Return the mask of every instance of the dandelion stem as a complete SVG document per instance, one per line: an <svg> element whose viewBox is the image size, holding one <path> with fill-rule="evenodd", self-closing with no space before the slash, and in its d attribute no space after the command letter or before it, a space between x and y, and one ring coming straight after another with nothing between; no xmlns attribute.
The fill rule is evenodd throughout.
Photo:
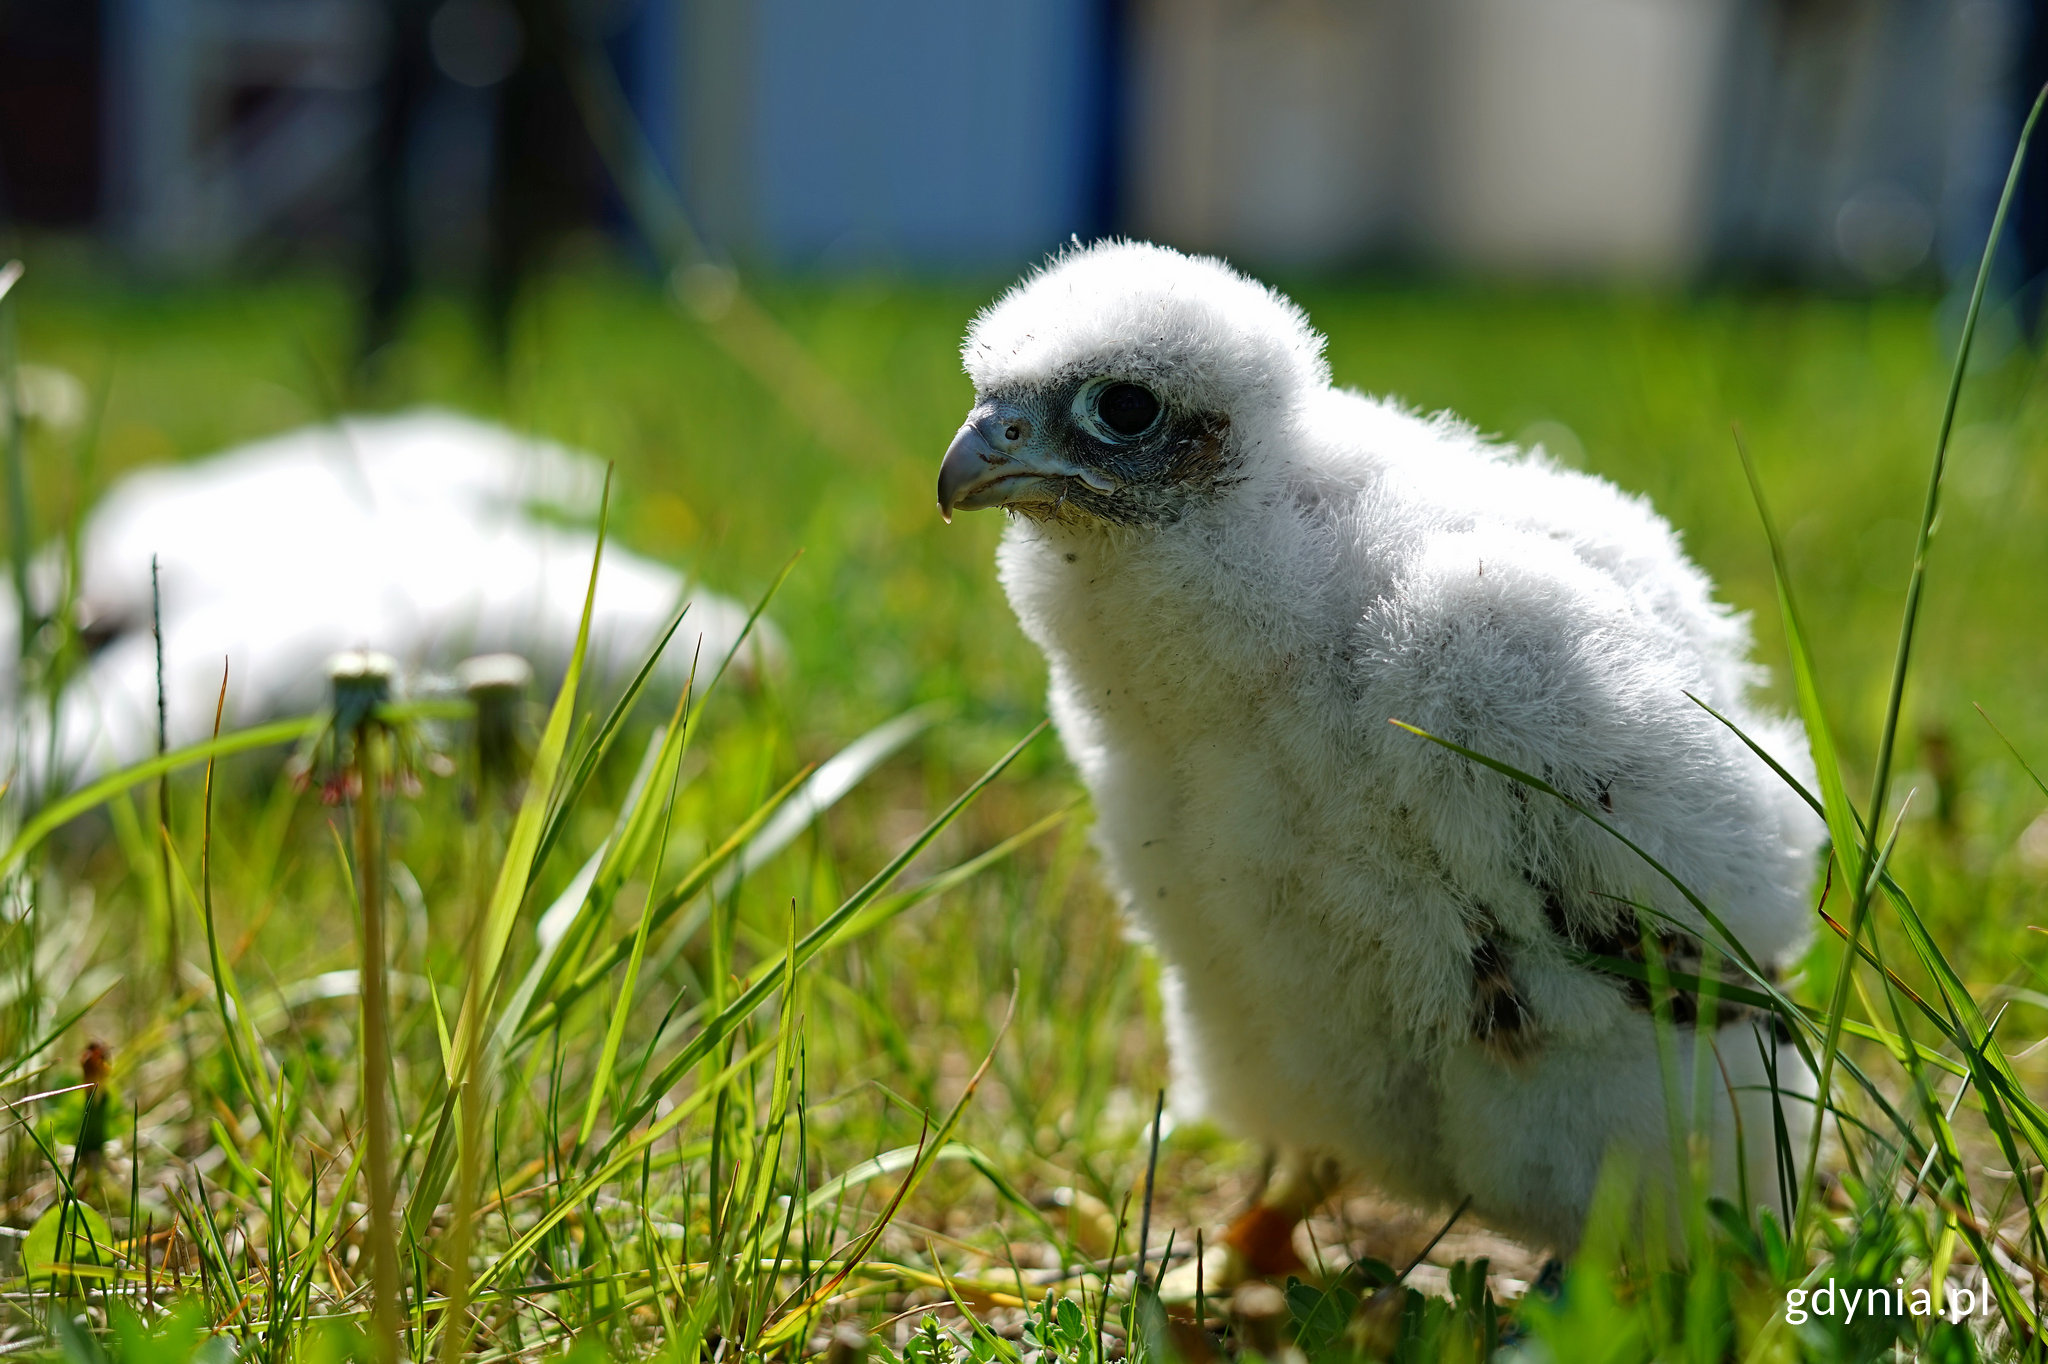
<svg viewBox="0 0 2048 1364"><path fill-rule="evenodd" d="M499 814L505 791L515 773L517 716L532 672L523 659L501 655L468 660L462 669L467 691L477 708L477 756L476 817L470 832L469 849L473 907L464 942L469 982L464 991L458 1036L464 1039L462 1056L451 1058L458 1095L460 1125L454 1215L449 1228L444 1268L450 1278L439 1353L442 1364L458 1364L468 1352L470 1336L470 1265L474 1220L481 1178L484 1105L483 1043L488 984L483 981L483 936L495 879L494 868L502 853Z"/></svg>
<svg viewBox="0 0 2048 1364"><path fill-rule="evenodd" d="M394 1218L392 1143L387 1082L390 1062L388 1030L387 965L383 918L383 863L381 786L384 779L384 729L372 710L358 722L353 739L358 790L355 803L355 845L362 926L361 1008L362 1012L362 1089L367 1150L366 1163L369 1186L369 1222L375 1343L381 1361L397 1359L400 1280Z"/></svg>

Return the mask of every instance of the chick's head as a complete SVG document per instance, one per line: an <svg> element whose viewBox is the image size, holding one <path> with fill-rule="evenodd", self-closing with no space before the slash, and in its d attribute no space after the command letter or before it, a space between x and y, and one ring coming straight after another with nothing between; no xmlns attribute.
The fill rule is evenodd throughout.
<svg viewBox="0 0 2048 1364"><path fill-rule="evenodd" d="M976 389L975 405L946 453L937 484L941 512L999 506L1036 518L1126 525L1171 522L1198 500L1215 497L1255 473L1256 457L1306 398L1329 383L1322 342L1294 303L1218 261L1147 244L1107 242L1068 251L1020 283L975 319L963 347L963 361Z"/></svg>

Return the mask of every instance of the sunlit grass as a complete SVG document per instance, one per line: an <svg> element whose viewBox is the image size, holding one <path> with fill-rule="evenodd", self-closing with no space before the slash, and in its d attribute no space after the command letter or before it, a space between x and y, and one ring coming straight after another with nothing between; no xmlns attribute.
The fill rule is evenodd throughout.
<svg viewBox="0 0 2048 1364"><path fill-rule="evenodd" d="M802 1351L843 1318L911 1357L1036 1346L1070 1359L1106 1347L1202 1349L1128 1307L1133 1250L1153 1097L1166 1078L1146 958L1124 942L1094 875L1075 784L1048 737L1028 746L869 901L862 889L1038 723L1044 674L992 581L993 517L938 524L931 474L969 396L953 351L965 319L995 286L771 286L763 300L881 439L847 439L768 389L643 279L588 261L544 283L524 315L510 375L488 372L453 301L432 300L370 401L452 403L595 450L617 462L613 535L743 597L763 598L799 550L769 609L792 643L792 672L695 695L687 746L655 729L679 698L650 698L601 756L586 731L561 757L588 782L549 816L547 855L494 902L517 807L477 800L468 770L385 802L390 975L406 1331L416 1358L446 1348L453 1287L474 1302L473 1354L552 1353L579 1339L615 1352ZM174 780L166 886L150 786L127 791L24 858L0 945L0 1033L13 1097L77 1084L87 1040L106 1042L114 1067L91 1114L79 1091L37 1101L0 1147L8 1225L106 1226L106 1267L271 1358L361 1348L327 1332L370 1322L355 969L360 966L346 810L297 790L275 751L221 762L208 839L197 765ZM1590 294L1310 281L1293 289L1330 337L1337 378L1529 440L1652 497L1735 604L1753 610L1783 706L1793 708L1770 555L1729 429L1739 424L1770 495L1851 799L1865 801L1946 360L1930 301ZM2039 1094L2043 945L2048 857L2042 793L1970 705L1979 702L2039 771L2047 758L2048 386L2029 356L1990 358L1965 387L1916 663L1901 715L1898 788L1918 791L1887 867L1999 1034L2018 1086ZM113 290L56 269L20 296L23 354L105 384L106 418L86 459L61 438L30 432L34 525L57 528L119 471L314 421L334 403L350 320L343 292L320 279L154 294ZM1767 1325L1812 1266L1873 1282L1956 1271L1969 1249L1930 1195L1901 1211L1887 1173L1859 1167L1823 1193L1805 1240L1723 1216L1684 1269L1644 1262L1619 1214L1598 1223L1561 1299L1508 1316L1561 1358L1726 1357L1867 1359L1891 1345L1876 1332ZM1251 1346L1469 1359L1502 1324L1468 1238L1447 1240L1411 1282L1449 1293L1411 1301L1371 1264L1329 1296L1302 1286L1279 1320L1239 1331ZM1163 1141L1149 1248L1186 1253L1256 1175L1257 1154L1186 1129ZM809 767L899 719L871 772L742 880L719 874ZM1954 1141L2022 1270L2041 1262L2009 1159L1966 1101ZM101 1325L107 1282L72 1269L6 1296L10 1339L36 1341L79 1310ZM1429 1236L1367 1204L1335 1209L1317 1233L1398 1265ZM445 1080L487 1034L493 1083L467 1168ZM1927 1000L1942 995L1896 920L1873 910L1879 952ZM596 894L552 949L534 926L594 855ZM1915 1099L1880 1046L1850 1037L1846 1052L1904 1112ZM502 986L479 995L473 923L504 923ZM1798 1000L1825 1003L1842 942L1824 929ZM208 893L240 1005L216 994L201 906ZM1898 1023L1872 977L1850 996L1850 1019L1892 1033ZM470 729L449 717L422 721L421 738L466 764ZM842 935L787 973L788 946L836 923ZM1912 1018L1923 1047L1958 1063L1927 1018ZM174 921L181 993L165 988ZM526 721L541 754L548 695ZM577 698L594 723L616 698ZM1953 1329L1925 1349L1973 1349ZM1022 1309L1060 1288L1068 1308Z"/></svg>

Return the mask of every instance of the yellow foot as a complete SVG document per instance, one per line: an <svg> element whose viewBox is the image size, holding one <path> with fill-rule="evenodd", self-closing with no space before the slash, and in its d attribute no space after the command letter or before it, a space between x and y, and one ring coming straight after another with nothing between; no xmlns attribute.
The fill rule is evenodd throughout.
<svg viewBox="0 0 2048 1364"><path fill-rule="evenodd" d="M1223 1243L1239 1250L1252 1277L1266 1278L1304 1271L1305 1265L1294 1249L1292 1237L1300 1218L1287 1210L1262 1202L1241 1216L1224 1232Z"/></svg>
<svg viewBox="0 0 2048 1364"><path fill-rule="evenodd" d="M1292 1243L1293 1232L1300 1219L1281 1208L1261 1203L1243 1214L1214 1242L1208 1245L1199 1262L1191 1259L1168 1273L1160 1288L1161 1299L1170 1303L1193 1302L1199 1296L1220 1304L1246 1282L1307 1272Z"/></svg>

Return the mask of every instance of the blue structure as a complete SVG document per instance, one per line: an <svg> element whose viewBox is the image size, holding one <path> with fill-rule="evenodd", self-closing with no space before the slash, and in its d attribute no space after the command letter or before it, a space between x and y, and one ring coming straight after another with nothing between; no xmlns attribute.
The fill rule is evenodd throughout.
<svg viewBox="0 0 2048 1364"><path fill-rule="evenodd" d="M743 226L727 248L797 269L900 265L943 269L1012 268L1019 259L1055 248L1070 235L1104 232L1113 224L1119 143L1120 28L1118 10L1104 0L1024 0L967 4L954 0L761 0L751 7L750 74L735 127L692 129L690 144L735 135L744 143L741 215L708 214Z"/></svg>
<svg viewBox="0 0 2048 1364"><path fill-rule="evenodd" d="M741 261L779 269L1013 270L1018 261L1116 225L1121 175L1124 0L619 0L597 7L561 0L469 0L507 23L551 8L596 24L587 38L603 45L653 152L712 247ZM458 0L98 0L108 72L96 93L107 123L103 202L108 224L139 255L171 269L214 269L261 237L306 240L324 230L343 230L360 191L362 154L376 126L376 90L395 11L438 17ZM427 99L422 140L488 164L483 128L449 124L445 100ZM425 226L454 241L484 209L480 188L462 204L435 204ZM453 94L482 110L503 92L441 69L428 95ZM591 216L624 226L600 188Z"/></svg>

